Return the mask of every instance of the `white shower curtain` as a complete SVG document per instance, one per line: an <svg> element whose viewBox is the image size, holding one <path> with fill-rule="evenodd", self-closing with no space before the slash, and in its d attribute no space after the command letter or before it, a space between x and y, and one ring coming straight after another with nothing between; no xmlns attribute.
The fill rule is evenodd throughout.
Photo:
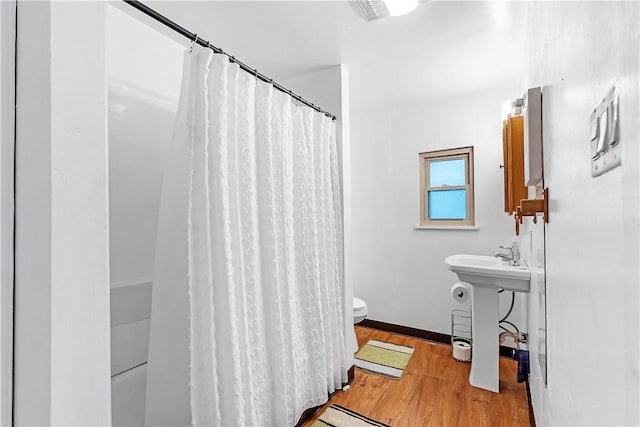
<svg viewBox="0 0 640 427"><path fill-rule="evenodd" d="M186 54L179 110L164 181L156 248L147 385L146 425L292 426L305 409L325 403L329 394L347 381L343 309L341 210L334 122L330 118L307 107L296 105L292 98L241 70L224 56L198 46Z"/></svg>

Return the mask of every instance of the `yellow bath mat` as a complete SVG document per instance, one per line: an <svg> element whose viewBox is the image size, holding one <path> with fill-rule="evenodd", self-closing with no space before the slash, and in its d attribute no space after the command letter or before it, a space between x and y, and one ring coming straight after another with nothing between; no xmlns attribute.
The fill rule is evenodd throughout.
<svg viewBox="0 0 640 427"><path fill-rule="evenodd" d="M385 424L369 418L347 408L333 404L326 408L317 420L313 423L311 427L391 427Z"/></svg>
<svg viewBox="0 0 640 427"><path fill-rule="evenodd" d="M400 379L414 352L414 348L409 346L400 345L376 340L370 340L355 354L355 366L362 370L394 379Z"/></svg>

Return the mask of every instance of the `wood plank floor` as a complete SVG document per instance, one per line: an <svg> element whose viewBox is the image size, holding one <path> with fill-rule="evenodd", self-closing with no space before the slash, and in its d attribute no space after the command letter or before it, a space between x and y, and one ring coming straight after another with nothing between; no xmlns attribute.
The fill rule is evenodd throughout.
<svg viewBox="0 0 640 427"><path fill-rule="evenodd" d="M409 426L413 427L426 426L493 426L529 426L529 416L524 383L516 383L517 362L500 358L500 393L498 394L472 387L468 382L470 364L453 360L450 346L362 327L356 327L358 342L361 347L371 338L415 347L414 354L401 379L395 380L357 370L349 391L338 391L325 406L335 403L394 427ZM319 410L306 425L310 426L323 410Z"/></svg>

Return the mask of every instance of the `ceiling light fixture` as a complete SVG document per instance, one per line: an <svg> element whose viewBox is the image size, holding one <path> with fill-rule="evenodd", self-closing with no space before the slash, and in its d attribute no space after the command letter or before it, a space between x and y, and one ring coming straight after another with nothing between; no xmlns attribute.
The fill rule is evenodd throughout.
<svg viewBox="0 0 640 427"><path fill-rule="evenodd" d="M419 0L383 0L391 16L400 16L408 13L416 9L419 3Z"/></svg>

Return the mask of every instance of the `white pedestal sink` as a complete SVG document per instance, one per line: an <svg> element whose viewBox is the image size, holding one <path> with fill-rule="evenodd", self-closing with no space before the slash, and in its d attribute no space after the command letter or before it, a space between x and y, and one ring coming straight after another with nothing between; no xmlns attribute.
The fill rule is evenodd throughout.
<svg viewBox="0 0 640 427"><path fill-rule="evenodd" d="M530 285L530 272L525 262L521 259L518 265L513 266L498 257L460 254L447 257L445 261L451 271L456 273L459 279L472 285L471 299L472 313L472 362L469 380L472 386L499 393L499 346L497 333L499 317L498 292L500 288L513 291L528 292Z"/></svg>

